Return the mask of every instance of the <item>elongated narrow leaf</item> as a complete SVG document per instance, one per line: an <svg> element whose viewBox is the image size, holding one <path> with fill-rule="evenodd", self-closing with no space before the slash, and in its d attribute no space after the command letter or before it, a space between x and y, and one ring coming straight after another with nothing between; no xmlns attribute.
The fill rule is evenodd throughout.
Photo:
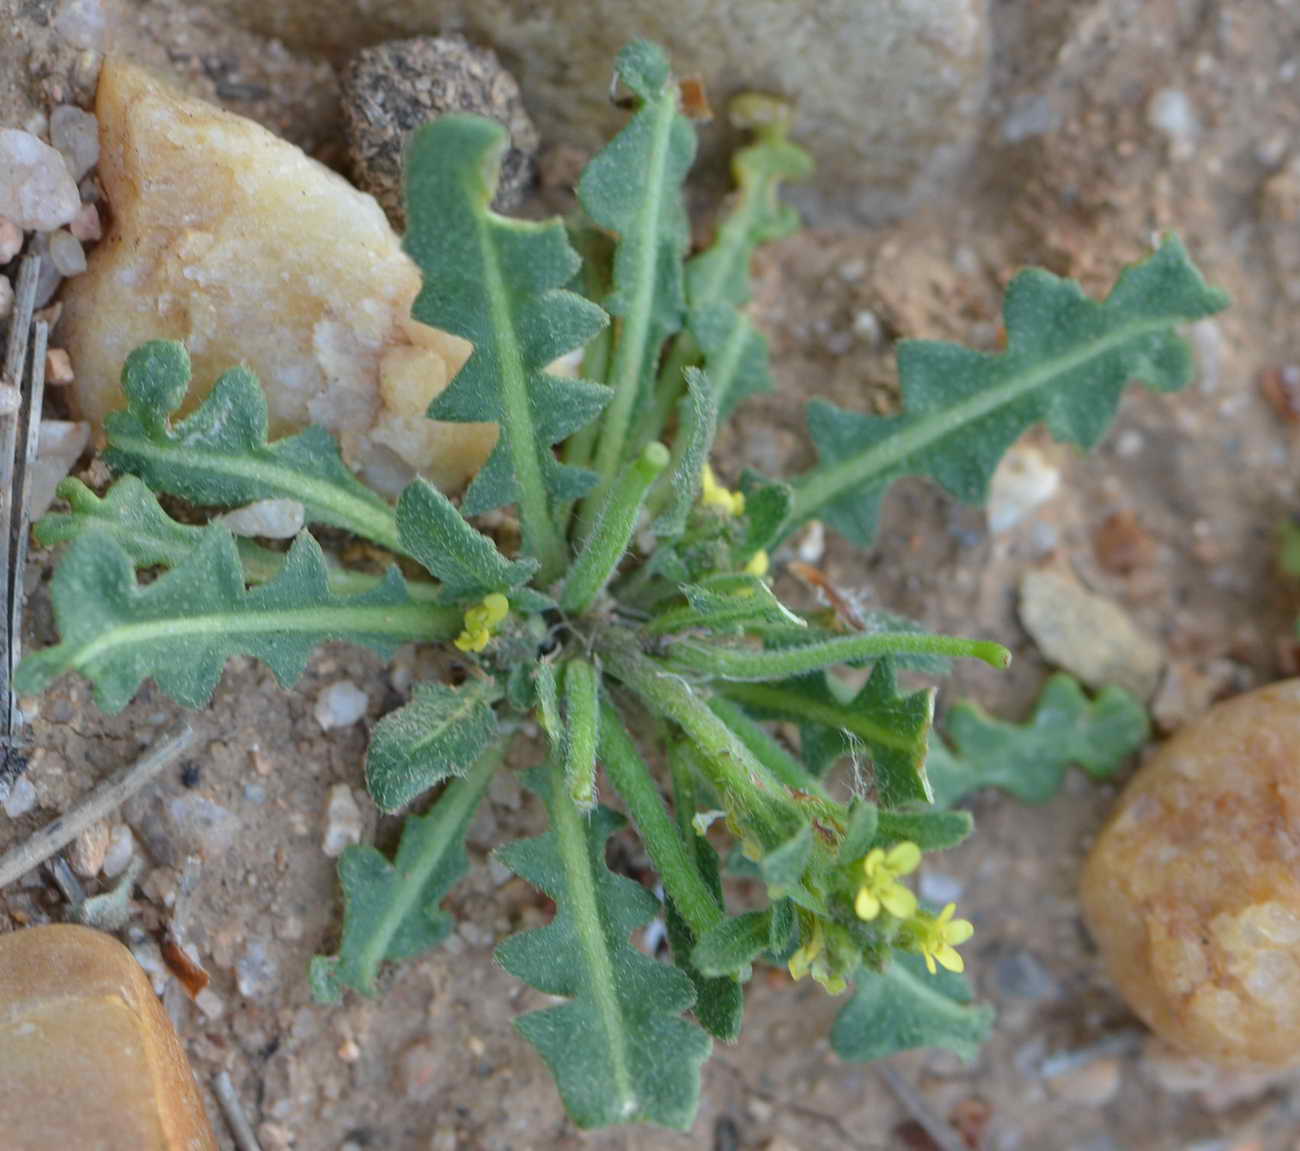
<svg viewBox="0 0 1300 1151"><path fill-rule="evenodd" d="M468 362L429 408L430 418L459 422L496 422L501 430L495 450L466 493L464 512L472 516L506 504L519 502L526 547L553 578L564 567L563 543L550 515L551 500L570 501L590 489L591 474L560 464L550 447L590 422L607 402L608 390L596 383L550 375L545 366L589 342L608 322L600 308L565 289L580 265L561 221L512 221L490 210L508 134L498 123L470 116L448 114L424 126L413 135L407 151L407 249L423 272L423 287L411 312L416 319L469 340L475 348Z"/></svg>
<svg viewBox="0 0 1300 1151"><path fill-rule="evenodd" d="M603 495L638 439L630 434L633 421L648 407L661 350L666 339L682 327L685 310L683 259L689 242L689 222L682 194L683 182L695 155L695 130L679 110L679 94L664 51L657 45L637 40L621 50L616 63L617 78L636 103L636 111L622 131L588 164L577 187L578 197L590 220L617 237L613 273L613 289L604 307L620 320L609 376L615 392L603 420L595 461L603 480L583 513L590 526Z"/></svg>
<svg viewBox="0 0 1300 1151"><path fill-rule="evenodd" d="M265 397L257 378L248 369L237 366L220 377L203 403L189 416L173 424L172 418L183 402L190 382L190 359L184 345L170 341L152 341L134 350L128 357L121 377L128 403L125 411L110 413L104 421L109 445L105 458L113 469L137 475L154 491L168 492L200 506L232 507L270 498L288 498L303 504L309 522L330 524L364 536L394 550L400 550L392 510L383 499L360 483L343 462L334 439L315 425L296 435L268 443L269 418Z"/></svg>
<svg viewBox="0 0 1300 1151"><path fill-rule="evenodd" d="M337 956L315 956L310 967L313 996L321 1003L338 1003L346 986L368 995L376 992L376 978L383 963L414 957L441 943L450 932L453 918L438 905L469 867L463 840L492 776L501 763L501 747L485 753L464 777L454 780L426 815L409 815L405 820L396 856L391 862L371 845L352 845L345 849L339 861L339 873L345 904L341 943Z"/></svg>
<svg viewBox="0 0 1300 1151"><path fill-rule="evenodd" d="M556 914L550 925L509 938L497 948L497 959L507 970L539 990L569 1001L517 1018L515 1027L535 1046L552 1071L569 1114L583 1128L644 1121L685 1130L693 1121L698 1102L700 1066L712 1047L706 1034L680 1016L695 1000L691 984L681 970L655 962L630 944L629 933L649 922L658 912L657 900L639 884L610 872L605 863L605 841L625 821L602 805L583 818L565 794L561 767L530 771L529 783L545 800L552 824L545 836L500 847L497 854L508 867L556 901Z"/></svg>
<svg viewBox="0 0 1300 1151"><path fill-rule="evenodd" d="M137 583L132 559L110 535L98 530L87 532L73 544L55 573L51 593L62 642L28 656L19 667L18 682L22 691L40 692L64 671L79 671L94 683L97 702L104 711L117 712L129 702L145 678L152 678L164 693L188 707L206 705L229 656L247 654L266 662L282 685L292 684L302 672L314 645L339 640L362 644L389 657L403 641L447 639L461 626L458 610L413 603L396 568L373 590L356 597L339 597L330 590L328 573L319 545L305 533L296 540L279 575L270 582L247 590L235 543L227 528L215 525L205 528L203 541L179 565L146 586Z"/></svg>
<svg viewBox="0 0 1300 1151"><path fill-rule="evenodd" d="M713 976L731 975L744 972L761 953L769 948L772 934L771 921L772 913L770 909L762 912L753 911L727 918L702 935L692 951L692 960L703 974Z"/></svg>
<svg viewBox="0 0 1300 1151"><path fill-rule="evenodd" d="M887 809L911 802L930 802L931 796L925 770L927 739L933 717L934 691L928 688L908 695L899 694L893 662L889 658L878 660L867 683L855 694L848 698L837 680L820 673L776 683L730 683L719 685L719 690L759 716L788 719L837 735L843 753L856 754L863 746L870 754L879 804Z"/></svg>
<svg viewBox="0 0 1300 1151"><path fill-rule="evenodd" d="M950 343L917 340L901 343L898 358L904 411L896 417L878 418L845 411L819 401L809 405L809 426L821 460L816 469L797 480L793 523L818 515L851 540L866 547L874 540L882 497L892 481L906 475L930 476L964 503L983 503L994 468L1007 448L1030 426L1043 421L1056 439L1091 448L1107 430L1124 385L1136 379L1161 392L1182 388L1192 376L1191 350L1174 332L1177 325L1216 313L1229 303L1225 294L1207 285L1178 240L1170 237L1149 259L1126 270L1104 302L1091 301L1077 284L1036 268L1020 273L1009 287L1003 307L1008 349L1000 354L981 353Z"/></svg>
<svg viewBox="0 0 1300 1151"><path fill-rule="evenodd" d="M731 573L708 577L698 583L684 585L683 590L688 604L667 609L650 622L647 629L654 634L698 630L734 634L771 625L795 628L804 627L804 621L783 605L766 582L757 576Z"/></svg>
<svg viewBox="0 0 1300 1151"><path fill-rule="evenodd" d="M539 565L534 558L510 561L501 555L492 541L469 524L448 498L423 479L416 479L403 491L397 506L397 525L402 547L442 583L442 597L445 602L477 601L492 592L509 593L531 577Z"/></svg>
<svg viewBox="0 0 1300 1151"><path fill-rule="evenodd" d="M381 719L372 733L366 760L367 788L378 806L388 812L395 811L449 776L464 774L500 732L491 704L500 692L491 679L471 679L459 689L430 681L417 684L411 701Z"/></svg>
<svg viewBox="0 0 1300 1151"><path fill-rule="evenodd" d="M946 738L932 736L927 769L938 805L947 806L981 787L998 787L1029 803L1043 803L1057 793L1069 764L1078 764L1095 778L1108 777L1143 746L1150 734L1148 717L1140 701L1120 687L1107 686L1090 702L1077 681L1062 672L1048 679L1029 721L1019 726L990 716L972 702L962 702L950 710L943 725Z"/></svg>
<svg viewBox="0 0 1300 1151"><path fill-rule="evenodd" d="M842 1059L866 1062L920 1047L943 1047L971 1060L993 1026L993 1009L987 1005L972 1005L971 989L965 977L942 970L931 976L918 955L896 953L882 973L860 968L853 997L839 1013L831 1030L831 1046Z"/></svg>
<svg viewBox="0 0 1300 1151"><path fill-rule="evenodd" d="M667 509L654 521L653 530L662 539L673 539L683 532L700 490L702 473L708 461L716 430L718 411L709 379L697 369L686 369L687 392L679 404L679 423L674 449L675 462L670 474L661 481L671 491Z"/></svg>

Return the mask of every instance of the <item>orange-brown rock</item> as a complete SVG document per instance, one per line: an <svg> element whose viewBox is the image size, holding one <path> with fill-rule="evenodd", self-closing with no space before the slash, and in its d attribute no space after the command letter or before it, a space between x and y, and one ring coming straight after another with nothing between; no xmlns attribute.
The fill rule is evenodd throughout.
<svg viewBox="0 0 1300 1151"><path fill-rule="evenodd" d="M54 1148L120 1148L135 1151L217 1151L185 1053L144 972L124 946L110 936L84 927L60 925L27 929L0 936L0 1141L7 1151L49 1151Z"/></svg>
<svg viewBox="0 0 1300 1151"><path fill-rule="evenodd" d="M1222 702L1179 731L1133 778L1094 848L1084 870L1081 893L1085 915L1111 975L1133 1010L1167 1041L1190 1054L1224 1064L1282 1066L1300 1063L1300 680L1289 680Z"/></svg>

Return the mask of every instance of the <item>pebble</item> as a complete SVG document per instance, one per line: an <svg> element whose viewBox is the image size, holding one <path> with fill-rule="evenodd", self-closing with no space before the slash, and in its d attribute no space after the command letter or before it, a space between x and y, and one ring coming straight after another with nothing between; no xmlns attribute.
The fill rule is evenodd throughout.
<svg viewBox="0 0 1300 1151"><path fill-rule="evenodd" d="M93 203L84 203L77 215L69 224L69 230L72 235L84 243L89 242L96 242L102 238L102 224L97 206Z"/></svg>
<svg viewBox="0 0 1300 1151"><path fill-rule="evenodd" d="M110 841L110 832L107 823L98 820L78 834L69 847L67 858L74 873L83 878L91 878L99 874L104 864Z"/></svg>
<svg viewBox="0 0 1300 1151"><path fill-rule="evenodd" d="M49 386L65 386L73 382L75 378L70 357L65 349L59 348L52 348L47 351L45 362L45 383Z"/></svg>
<svg viewBox="0 0 1300 1151"><path fill-rule="evenodd" d="M1105 571L1118 575L1130 575L1139 570L1148 567L1155 561L1156 545L1132 510L1123 509L1107 516L1093 532L1092 543L1097 562Z"/></svg>
<svg viewBox="0 0 1300 1151"><path fill-rule="evenodd" d="M65 278L78 275L86 271L86 260L85 253L80 241L69 231L60 229L49 236L49 255L55 269Z"/></svg>
<svg viewBox="0 0 1300 1151"><path fill-rule="evenodd" d="M0 213L23 230L48 232L69 223L79 211L81 202L76 185L60 153L29 133L18 129L0 129Z"/></svg>
<svg viewBox="0 0 1300 1151"><path fill-rule="evenodd" d="M7 276L0 275L0 320L6 319L12 310L14 298L13 286Z"/></svg>
<svg viewBox="0 0 1300 1151"><path fill-rule="evenodd" d="M421 1100L428 1098L438 1080L442 1060L429 1042L421 1040L410 1044L400 1055L398 1061L398 1079L403 1093L407 1098Z"/></svg>
<svg viewBox="0 0 1300 1151"><path fill-rule="evenodd" d="M348 784L340 783L332 786L328 792L326 810L326 827L322 845L323 852L331 858L339 857L347 846L359 843L363 829L363 815Z"/></svg>
<svg viewBox="0 0 1300 1151"><path fill-rule="evenodd" d="M1121 1082L1121 1063L1117 1058L1102 1057L1066 1070L1048 1079L1047 1084L1050 1091L1057 1097L1082 1106L1095 1107L1104 1106L1112 1100L1118 1092Z"/></svg>
<svg viewBox="0 0 1300 1151"><path fill-rule="evenodd" d="M305 520L305 507L300 501L279 498L257 501L218 517L236 536L288 539L295 537L303 528Z"/></svg>
<svg viewBox="0 0 1300 1151"><path fill-rule="evenodd" d="M1200 124L1190 99L1184 91L1174 88L1165 88L1156 92L1148 107L1148 123L1166 137L1171 146L1171 156L1175 159L1184 160L1193 156L1200 133Z"/></svg>
<svg viewBox="0 0 1300 1151"><path fill-rule="evenodd" d="M350 726L364 716L369 702L367 694L350 681L340 680L325 687L318 695L314 710L315 716L322 729L327 730Z"/></svg>
<svg viewBox="0 0 1300 1151"><path fill-rule="evenodd" d="M1040 569L1027 572L1020 585L1019 618L1047 661L1067 670L1096 690L1110 683L1125 688L1145 702L1154 693L1164 661L1164 651L1155 641L1143 633L1119 605L1084 588L1075 579L1060 570Z"/></svg>
<svg viewBox="0 0 1300 1151"><path fill-rule="evenodd" d="M1040 1001L1054 1000L1060 998L1062 990L1059 982L1036 955L1025 949L1017 949L1003 953L994 964L994 976L998 990L1004 995L1021 999Z"/></svg>
<svg viewBox="0 0 1300 1151"><path fill-rule="evenodd" d="M824 557L826 548L826 534L824 522L817 520L812 520L808 524L803 534L799 539L796 545L796 553L802 562L814 565L818 564Z"/></svg>
<svg viewBox="0 0 1300 1151"><path fill-rule="evenodd" d="M105 8L104 0L60 0L54 19L55 31L71 46L103 54L108 46L109 15Z"/></svg>
<svg viewBox="0 0 1300 1151"><path fill-rule="evenodd" d="M91 428L89 424L80 421L43 420L40 424L37 459L30 478L31 518L35 520L44 515L54 500L56 486L70 471L89 443Z"/></svg>
<svg viewBox="0 0 1300 1151"><path fill-rule="evenodd" d="M6 815L12 819L16 819L30 812L36 806L37 794L32 782L24 775L19 777L13 782L8 795L4 800L3 807Z"/></svg>
<svg viewBox="0 0 1300 1151"><path fill-rule="evenodd" d="M853 317L852 326L854 334L871 348L879 346L883 338L883 328L879 318L872 310L859 310Z"/></svg>
<svg viewBox="0 0 1300 1151"><path fill-rule="evenodd" d="M258 938L249 939L236 964L236 980L240 994L249 999L263 999L277 987L279 976L279 964L268 948L266 941Z"/></svg>
<svg viewBox="0 0 1300 1151"><path fill-rule="evenodd" d="M1060 488L1060 473L1037 448L1029 445L1016 445L1003 457L992 477L988 507L988 519L990 530L996 534L1005 532L1019 522L1031 511L1051 499Z"/></svg>
<svg viewBox="0 0 1300 1151"><path fill-rule="evenodd" d="M1217 320L1208 317L1192 324L1188 333L1199 371L1199 389L1207 394L1217 392L1221 378L1221 370L1224 354L1222 330Z"/></svg>
<svg viewBox="0 0 1300 1151"><path fill-rule="evenodd" d="M195 1004L207 1020L214 1021L218 1019L223 1015L225 1007L223 999L209 987L205 987L197 993L194 999Z"/></svg>
<svg viewBox="0 0 1300 1151"><path fill-rule="evenodd" d="M110 830L108 846L102 865L103 874L110 879L115 878L124 872L129 865L135 853L135 839L131 830L126 824L116 824Z"/></svg>
<svg viewBox="0 0 1300 1151"><path fill-rule="evenodd" d="M99 158L99 135L98 122L95 116L74 105L60 105L51 111L49 128L51 144L63 157L74 180L79 182L97 165Z"/></svg>
<svg viewBox="0 0 1300 1151"><path fill-rule="evenodd" d="M0 215L0 266L9 263L21 250L24 240L23 230L12 220Z"/></svg>
<svg viewBox="0 0 1300 1151"><path fill-rule="evenodd" d="M187 849L195 851L209 860L222 856L235 843L241 823L236 815L203 795L188 792L172 798L166 803L166 812L173 832L183 841Z"/></svg>

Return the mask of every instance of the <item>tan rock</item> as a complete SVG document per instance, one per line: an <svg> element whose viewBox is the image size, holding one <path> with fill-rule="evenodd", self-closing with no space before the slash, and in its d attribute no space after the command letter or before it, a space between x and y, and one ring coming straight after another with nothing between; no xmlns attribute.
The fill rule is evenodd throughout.
<svg viewBox="0 0 1300 1151"><path fill-rule="evenodd" d="M1223 1064L1281 1066L1300 1064L1300 680L1290 680L1222 702L1179 731L1132 780L1087 861L1081 891L1085 915L1111 975L1133 1010L1167 1041L1190 1054Z"/></svg>
<svg viewBox="0 0 1300 1151"><path fill-rule="evenodd" d="M67 286L61 336L76 367L75 401L84 416L97 423L123 400L118 379L127 354L146 339L182 339L192 356L195 384L186 403L192 407L225 369L243 362L259 375L267 394L274 436L318 422L340 439L345 459L379 489L396 493L417 470L445 488L459 487L472 475L496 442L496 425L433 424L422 411L467 359L469 344L409 319L421 278L374 200L298 150L252 122L171 92L135 66L110 57L102 70L96 109L102 132L100 173L111 210L112 228L91 255L87 272Z"/></svg>

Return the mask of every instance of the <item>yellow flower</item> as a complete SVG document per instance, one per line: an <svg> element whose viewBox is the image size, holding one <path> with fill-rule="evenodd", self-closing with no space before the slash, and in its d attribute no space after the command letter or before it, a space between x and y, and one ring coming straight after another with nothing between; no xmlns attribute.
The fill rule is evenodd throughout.
<svg viewBox="0 0 1300 1151"><path fill-rule="evenodd" d="M770 566L770 560L767 552L761 549L752 556L743 569L746 574L750 574L760 577L766 576Z"/></svg>
<svg viewBox="0 0 1300 1151"><path fill-rule="evenodd" d="M701 475L701 501L705 506L716 507L728 515L737 516L743 514L745 507L745 499L743 493L730 491L721 485L709 465L705 463Z"/></svg>
<svg viewBox="0 0 1300 1151"><path fill-rule="evenodd" d="M477 653L483 651L488 645L497 627L506 617L509 611L509 600L501 593L492 593L485 597L480 603L468 609L465 614L463 631L454 641L456 647L461 651Z"/></svg>
<svg viewBox="0 0 1300 1151"><path fill-rule="evenodd" d="M873 848L863 861L864 880L857 893L854 905L857 916L864 921L871 921L878 917L882 909L901 919L907 919L915 914L917 907L916 896L908 888L899 882L899 878L914 872L921 862L922 854L916 843L905 841L889 849Z"/></svg>
<svg viewBox="0 0 1300 1151"><path fill-rule="evenodd" d="M788 968L793 979L799 981L809 974L831 995L840 995L847 987L846 981L840 974L832 974L825 949L825 936L821 921L814 918L811 936L789 959Z"/></svg>
<svg viewBox="0 0 1300 1151"><path fill-rule="evenodd" d="M948 903L937 917L922 913L908 923L916 949L920 951L931 974L936 974L936 963L949 971L960 973L964 970L964 962L956 947L970 939L974 931L973 925L967 920L951 918L956 910L954 903Z"/></svg>

